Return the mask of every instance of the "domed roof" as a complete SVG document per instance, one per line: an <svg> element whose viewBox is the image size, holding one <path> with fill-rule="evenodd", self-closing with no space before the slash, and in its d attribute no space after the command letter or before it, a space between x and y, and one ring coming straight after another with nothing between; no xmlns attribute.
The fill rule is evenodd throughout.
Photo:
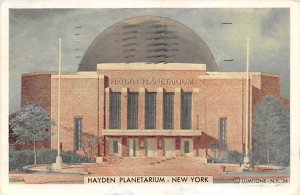
<svg viewBox="0 0 300 195"><path fill-rule="evenodd" d="M189 63L206 64L206 69L209 71L217 71L218 68L213 55L211 51L204 41L199 36L186 26L176 21L166 18L154 16L142 16L128 19L115 24L105 30L94 40L85 53L78 68L79 71L95 71L97 68L97 64L106 63L122 63L145 62L150 64L153 63Z"/></svg>

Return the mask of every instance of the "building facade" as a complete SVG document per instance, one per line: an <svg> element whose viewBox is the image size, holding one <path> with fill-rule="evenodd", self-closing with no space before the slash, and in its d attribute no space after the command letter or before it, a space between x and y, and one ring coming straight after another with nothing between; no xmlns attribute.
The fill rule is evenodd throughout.
<svg viewBox="0 0 300 195"><path fill-rule="evenodd" d="M244 153L246 149L252 150L252 134L254 113L256 108L265 96L273 96L281 100L280 93L280 76L256 72L250 72L247 80L247 73L235 72L219 72L212 52L203 40L189 28L179 22L166 18L151 16L142 16L125 20L113 25L104 31L94 40L85 53L78 68L78 72L62 72L60 78L60 87L58 84L59 76L58 72L47 72L31 73L22 75L22 104L37 102L44 106L50 114L52 120L57 121L60 111L60 144L57 139L57 127L52 127L51 148L56 149L61 144L62 150L79 152L85 149L86 138L95 138L95 156L146 156L153 157L196 156L205 158L212 155L210 150L216 147L220 150L229 150ZM60 99L58 99L58 89L60 89ZM57 108L60 100L60 109Z"/></svg>
<svg viewBox="0 0 300 195"><path fill-rule="evenodd" d="M220 149L229 150L244 153L245 148L246 112L246 94L247 86L246 73L232 72L207 72L205 64L157 64L135 63L125 64L118 63L114 64L99 64L97 71L83 72L61 72L60 101L60 142L64 151L79 151L83 149L85 135L94 136L99 142L96 156L147 156L151 157L172 156L193 156L206 157L213 143ZM22 75L22 104L33 102L40 102L51 114L51 120L58 121L58 72L41 72ZM251 149L251 133L254 110L264 96L274 96L280 98L280 76L254 72L250 72L249 77L250 86L249 91L249 149ZM51 148L57 149L57 127L52 128Z"/></svg>

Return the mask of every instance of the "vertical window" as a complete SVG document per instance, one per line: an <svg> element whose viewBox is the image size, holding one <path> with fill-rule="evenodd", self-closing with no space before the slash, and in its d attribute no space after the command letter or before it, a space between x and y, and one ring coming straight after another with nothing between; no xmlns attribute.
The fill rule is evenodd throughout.
<svg viewBox="0 0 300 195"><path fill-rule="evenodd" d="M189 141L184 141L184 147L183 145L184 149L183 147L184 151L184 154L189 153Z"/></svg>
<svg viewBox="0 0 300 195"><path fill-rule="evenodd" d="M128 93L127 103L128 101L127 108L127 128L130 129L137 129L138 127L138 93Z"/></svg>
<svg viewBox="0 0 300 195"><path fill-rule="evenodd" d="M226 139L227 123L227 118L219 118L219 147L225 148L227 143Z"/></svg>
<svg viewBox="0 0 300 195"><path fill-rule="evenodd" d="M191 129L192 109L192 93L181 93L181 129Z"/></svg>
<svg viewBox="0 0 300 195"><path fill-rule="evenodd" d="M111 92L110 95L110 100L109 105L110 113L109 111L110 117L110 121L109 123L110 129L120 129L120 119L121 107L121 103L120 96L121 98L121 93L117 92Z"/></svg>
<svg viewBox="0 0 300 195"><path fill-rule="evenodd" d="M164 93L163 102L163 128L166 129L173 129L174 127L174 93L171 93L167 92L169 93Z"/></svg>
<svg viewBox="0 0 300 195"><path fill-rule="evenodd" d="M112 142L113 150L112 150L114 154L118 154L118 140L113 140Z"/></svg>
<svg viewBox="0 0 300 195"><path fill-rule="evenodd" d="M145 128L148 129L155 129L156 127L156 93L154 92L149 92L151 93L146 93L145 102Z"/></svg>
<svg viewBox="0 0 300 195"><path fill-rule="evenodd" d="M75 125L74 123L75 129L75 133L74 131L75 135L74 137L75 141L74 139L75 146L75 150L79 150L82 149L82 119L81 117L77 117L77 119L76 117L74 121Z"/></svg>

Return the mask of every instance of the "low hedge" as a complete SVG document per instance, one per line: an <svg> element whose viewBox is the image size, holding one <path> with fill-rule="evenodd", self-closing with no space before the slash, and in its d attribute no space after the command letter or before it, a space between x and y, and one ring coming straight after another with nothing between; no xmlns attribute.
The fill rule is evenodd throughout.
<svg viewBox="0 0 300 195"><path fill-rule="evenodd" d="M226 151L222 153L219 158L214 159L214 162L219 163L224 163L237 164L241 164L243 161L243 155L240 153L236 151Z"/></svg>
<svg viewBox="0 0 300 195"><path fill-rule="evenodd" d="M23 171L22 167L29 165L33 165L34 161L34 155L33 150L15 150L14 148L10 148L9 153L9 171L19 172ZM91 159L86 156L82 156L77 154L74 152L61 152L62 160L63 162L67 164L86 163L94 163L96 159ZM51 164L55 162L57 154L57 151L52 149L38 149L37 152L37 164Z"/></svg>

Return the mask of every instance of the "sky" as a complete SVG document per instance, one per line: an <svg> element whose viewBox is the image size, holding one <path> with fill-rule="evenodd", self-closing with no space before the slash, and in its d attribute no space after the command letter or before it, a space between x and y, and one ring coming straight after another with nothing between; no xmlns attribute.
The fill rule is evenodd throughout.
<svg viewBox="0 0 300 195"><path fill-rule="evenodd" d="M246 39L250 38L250 71L271 73L281 75L281 95L289 100L290 94L290 15L289 9L278 8L276 9L239 9L210 8L184 9L162 9L158 8L152 9L123 9L10 9L9 20L9 112L12 113L20 110L21 94L21 74L42 71L58 71L58 39L62 38L62 71L77 71L78 65L87 48L98 35L107 28L120 21L133 17L147 15L151 15L165 17L178 21L194 31L210 48L216 60L220 71L240 72L246 70Z"/></svg>

